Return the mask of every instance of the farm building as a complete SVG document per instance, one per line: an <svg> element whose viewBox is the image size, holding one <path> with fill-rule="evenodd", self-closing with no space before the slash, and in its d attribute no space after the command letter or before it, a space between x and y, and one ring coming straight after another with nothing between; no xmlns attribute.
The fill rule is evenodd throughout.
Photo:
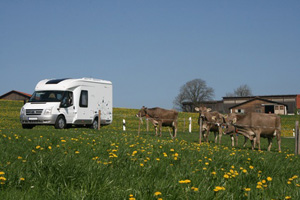
<svg viewBox="0 0 300 200"><path fill-rule="evenodd" d="M212 111L217 111L221 113L240 112L259 112L266 113L289 114L293 114L297 113L300 109L300 95L278 95L258 96L236 97L223 97L223 100L219 101L209 101L199 102L199 106L204 106L212 109ZM188 102L184 102L183 106L190 110L194 110L192 103Z"/></svg>
<svg viewBox="0 0 300 200"><path fill-rule="evenodd" d="M280 103L264 99L258 98L254 98L252 99L247 101L229 108L230 109L230 113L247 113L251 112L264 113L272 113L284 115L287 114L287 105L285 104Z"/></svg>
<svg viewBox="0 0 300 200"><path fill-rule="evenodd" d="M21 92L14 90L11 91L6 93L0 96L0 99L11 100L21 100L26 101L30 99L31 95L26 93Z"/></svg>

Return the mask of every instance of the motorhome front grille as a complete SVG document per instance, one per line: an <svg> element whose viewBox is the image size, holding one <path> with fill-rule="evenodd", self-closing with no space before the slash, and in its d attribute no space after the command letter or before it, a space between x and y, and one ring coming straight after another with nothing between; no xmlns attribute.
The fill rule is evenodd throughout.
<svg viewBox="0 0 300 200"><path fill-rule="evenodd" d="M44 109L26 109L26 115L41 115L43 110Z"/></svg>

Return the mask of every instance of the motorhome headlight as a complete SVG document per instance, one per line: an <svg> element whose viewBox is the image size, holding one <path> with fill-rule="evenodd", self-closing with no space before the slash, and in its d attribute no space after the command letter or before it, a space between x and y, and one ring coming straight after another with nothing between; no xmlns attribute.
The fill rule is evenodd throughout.
<svg viewBox="0 0 300 200"><path fill-rule="evenodd" d="M23 106L20 111L20 115L23 115L25 112L25 110Z"/></svg>
<svg viewBox="0 0 300 200"><path fill-rule="evenodd" d="M45 108L44 114L47 115L51 115L52 113L52 108L47 108L46 110Z"/></svg>

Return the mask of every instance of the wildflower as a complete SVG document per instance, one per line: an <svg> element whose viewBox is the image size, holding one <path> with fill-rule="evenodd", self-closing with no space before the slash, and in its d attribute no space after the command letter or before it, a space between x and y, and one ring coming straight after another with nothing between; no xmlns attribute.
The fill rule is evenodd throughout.
<svg viewBox="0 0 300 200"><path fill-rule="evenodd" d="M228 179L230 177L228 176L230 175L226 174L225 173L224 178Z"/></svg>
<svg viewBox="0 0 300 200"><path fill-rule="evenodd" d="M214 171L210 173L213 175L216 175L216 172Z"/></svg>
<svg viewBox="0 0 300 200"><path fill-rule="evenodd" d="M171 152L174 152L174 149L170 149Z"/></svg>
<svg viewBox="0 0 300 200"><path fill-rule="evenodd" d="M267 179L269 182L273 180L272 179L271 177L267 177Z"/></svg>
<svg viewBox="0 0 300 200"><path fill-rule="evenodd" d="M286 196L285 199L291 199L291 196Z"/></svg>
<svg viewBox="0 0 300 200"><path fill-rule="evenodd" d="M250 169L254 169L254 167L250 165L249 167Z"/></svg>
<svg viewBox="0 0 300 200"><path fill-rule="evenodd" d="M223 190L224 192L225 188L225 187L216 186L214 190L216 192Z"/></svg>
<svg viewBox="0 0 300 200"><path fill-rule="evenodd" d="M79 151L75 151L75 154L79 154L80 152Z"/></svg>
<svg viewBox="0 0 300 200"><path fill-rule="evenodd" d="M6 172L0 171L0 175L4 175L5 173Z"/></svg>
<svg viewBox="0 0 300 200"><path fill-rule="evenodd" d="M134 196L131 194L129 196L129 200L135 200Z"/></svg>
<svg viewBox="0 0 300 200"><path fill-rule="evenodd" d="M21 177L20 180L21 181L25 181L25 178Z"/></svg>
<svg viewBox="0 0 300 200"><path fill-rule="evenodd" d="M160 161L160 159L158 158L155 159L158 161Z"/></svg>
<svg viewBox="0 0 300 200"><path fill-rule="evenodd" d="M244 188L244 191L248 192L251 191L251 188Z"/></svg>
<svg viewBox="0 0 300 200"><path fill-rule="evenodd" d="M48 149L51 150L53 148L50 146L48 146Z"/></svg>
<svg viewBox="0 0 300 200"><path fill-rule="evenodd" d="M185 180L180 180L179 182L180 184L184 184L191 183L191 181L187 179Z"/></svg>
<svg viewBox="0 0 300 200"><path fill-rule="evenodd" d="M191 187L191 191L192 190L195 192L199 190L199 189L195 187Z"/></svg>
<svg viewBox="0 0 300 200"><path fill-rule="evenodd" d="M60 141L65 143L66 141L67 140L62 140Z"/></svg>
<svg viewBox="0 0 300 200"><path fill-rule="evenodd" d="M140 166L143 167L145 165L142 163L140 163Z"/></svg>
<svg viewBox="0 0 300 200"><path fill-rule="evenodd" d="M36 149L40 149L40 148L39 144L37 147L36 145Z"/></svg>
<svg viewBox="0 0 300 200"><path fill-rule="evenodd" d="M208 161L207 163L206 161L205 165L209 165Z"/></svg>
<svg viewBox="0 0 300 200"><path fill-rule="evenodd" d="M162 193L158 191L154 193L154 196L158 196L162 194Z"/></svg>

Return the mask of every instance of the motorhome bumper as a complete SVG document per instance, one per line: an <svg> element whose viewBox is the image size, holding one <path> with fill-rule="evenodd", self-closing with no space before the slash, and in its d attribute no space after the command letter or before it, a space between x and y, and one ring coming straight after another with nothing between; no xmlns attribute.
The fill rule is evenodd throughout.
<svg viewBox="0 0 300 200"><path fill-rule="evenodd" d="M31 115L32 116L22 115L21 114L20 119L21 123L24 124L55 124L56 120L58 115L53 115L45 116L41 115L37 116Z"/></svg>

